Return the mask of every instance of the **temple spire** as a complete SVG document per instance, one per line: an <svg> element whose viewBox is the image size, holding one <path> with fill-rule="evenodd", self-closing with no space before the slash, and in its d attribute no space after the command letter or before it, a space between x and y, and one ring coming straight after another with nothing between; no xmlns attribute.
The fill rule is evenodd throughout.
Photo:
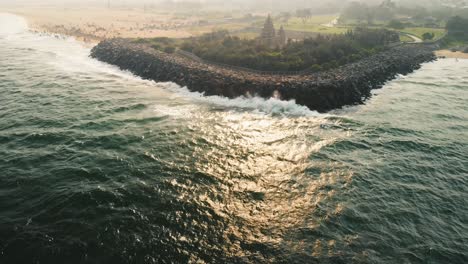
<svg viewBox="0 0 468 264"><path fill-rule="evenodd" d="M270 15L269 14L265 22L263 29L262 28L261 38L264 42L267 45L271 47L274 46L275 42L276 35L276 31L274 26L273 21Z"/></svg>
<svg viewBox="0 0 468 264"><path fill-rule="evenodd" d="M280 47L284 47L286 45L287 41L286 33L283 27L284 26L281 26L279 31L278 33L279 41L279 45Z"/></svg>

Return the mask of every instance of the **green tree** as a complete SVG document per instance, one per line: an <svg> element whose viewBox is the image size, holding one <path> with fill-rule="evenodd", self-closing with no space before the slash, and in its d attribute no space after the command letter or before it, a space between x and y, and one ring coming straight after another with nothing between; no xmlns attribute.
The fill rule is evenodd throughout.
<svg viewBox="0 0 468 264"><path fill-rule="evenodd" d="M450 35L451 34L466 34L468 31L468 19L463 18L459 16L455 16L450 19L449 20L446 27Z"/></svg>
<svg viewBox="0 0 468 264"><path fill-rule="evenodd" d="M434 39L435 35L436 34L432 33L427 32L422 35L423 40L430 40Z"/></svg>
<svg viewBox="0 0 468 264"><path fill-rule="evenodd" d="M292 14L289 12L282 12L280 15L282 19L282 21L285 25L289 25L289 21L292 17Z"/></svg>
<svg viewBox="0 0 468 264"><path fill-rule="evenodd" d="M399 34L393 31L382 29L358 28L343 35L320 35L315 38L307 38L301 41L292 41L287 43L282 47L272 49L260 41L249 39L243 39L218 32L213 32L200 37L187 39L178 45L183 50L191 52L201 58L209 61L267 71L296 71L308 69L329 69L356 60L374 53L381 49L385 45L399 40Z"/></svg>
<svg viewBox="0 0 468 264"><path fill-rule="evenodd" d="M172 54L170 53L174 53L176 48L172 46L167 46L164 48L164 52Z"/></svg>
<svg viewBox="0 0 468 264"><path fill-rule="evenodd" d="M388 23L388 27L395 29L404 29L405 27L405 26L401 21L397 20L392 20Z"/></svg>
<svg viewBox="0 0 468 264"><path fill-rule="evenodd" d="M296 16L302 19L304 25L307 21L307 20L311 18L312 16L312 10L310 9L298 9L296 12Z"/></svg>

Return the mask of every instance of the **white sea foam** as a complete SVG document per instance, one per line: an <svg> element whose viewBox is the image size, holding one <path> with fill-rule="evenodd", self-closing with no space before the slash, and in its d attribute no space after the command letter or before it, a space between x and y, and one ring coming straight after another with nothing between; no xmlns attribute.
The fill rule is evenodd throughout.
<svg viewBox="0 0 468 264"><path fill-rule="evenodd" d="M186 87L181 87L173 83L162 83L164 88L196 102L207 103L223 107L253 110L255 112L265 114L299 116L325 116L315 111L312 111L305 106L299 105L293 100L287 101L280 100L276 98L267 98L269 99L253 96L251 97L243 96L232 99L221 96L206 96L202 93L189 91Z"/></svg>
<svg viewBox="0 0 468 264"><path fill-rule="evenodd" d="M89 57L90 49L72 37L63 36L55 34L36 33L28 32L27 22L19 16L6 14L0 14L0 34L15 35L15 39L19 45L23 45L28 48L31 48L39 52L50 54L51 58L46 63L58 68L63 71L72 72L78 75L97 74L102 78L108 78L112 80L121 79L127 82L135 82L141 85L150 86L156 88L160 88L171 93L175 96L187 101L196 103L209 104L225 108L228 110L246 110L261 114L281 115L292 116L323 116L318 113L298 104L294 101L283 101L276 98L272 98L266 99L258 97L249 97L245 96L232 99L220 96L205 96L201 93L195 92L191 92L185 87L181 87L173 83L157 83L152 81L144 80L127 71L123 71L116 67L96 60ZM133 85L130 83L125 83L125 85Z"/></svg>

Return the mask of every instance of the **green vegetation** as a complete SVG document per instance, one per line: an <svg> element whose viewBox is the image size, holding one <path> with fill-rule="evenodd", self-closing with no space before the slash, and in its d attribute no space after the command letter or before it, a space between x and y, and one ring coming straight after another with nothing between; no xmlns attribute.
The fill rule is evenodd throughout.
<svg viewBox="0 0 468 264"><path fill-rule="evenodd" d="M433 40L435 36L435 35L436 34L427 32L422 35L423 39L423 40L427 41L425 40Z"/></svg>
<svg viewBox="0 0 468 264"><path fill-rule="evenodd" d="M350 28L342 26L336 27L330 27L324 25L331 23L335 19L337 19L337 15L316 15L304 17L293 16L289 13L285 12L279 16L273 18L275 27L278 28L281 26L283 26L285 30L292 31L308 32L324 34L342 34L346 33ZM254 26L259 27L263 26L263 20L259 20Z"/></svg>
<svg viewBox="0 0 468 264"><path fill-rule="evenodd" d="M404 29L406 25L400 21L393 19L395 20L391 20L388 24L389 29L390 28L397 29Z"/></svg>
<svg viewBox="0 0 468 264"><path fill-rule="evenodd" d="M447 28L447 36L443 39L441 43L443 47L448 48L459 46L465 46L468 42L468 19L457 16L451 18L447 23L446 30Z"/></svg>
<svg viewBox="0 0 468 264"><path fill-rule="evenodd" d="M400 41L403 42L412 42L414 41L413 38L409 37L409 36L404 34L400 34Z"/></svg>
<svg viewBox="0 0 468 264"><path fill-rule="evenodd" d="M234 31L238 31L246 28L249 27L249 23L238 23L231 22L229 23L222 23L218 25L210 25L194 26L187 28L187 31L194 35L200 35L214 31L220 31L225 30Z"/></svg>
<svg viewBox="0 0 468 264"><path fill-rule="evenodd" d="M454 16L456 17L452 17L447 23L447 26L446 26L448 33L449 36L455 37L464 40L468 40L468 19L463 18L458 16Z"/></svg>
<svg viewBox="0 0 468 264"><path fill-rule="evenodd" d="M358 2L352 2L343 12L340 19L345 22L348 20L354 20L358 22L358 24L366 23L369 25L373 25L376 20L385 21L389 21L395 18L395 11L397 7L395 3L389 0L384 0L381 5L373 6L369 6L366 4Z"/></svg>
<svg viewBox="0 0 468 264"><path fill-rule="evenodd" d="M359 59L367 56L385 48L386 44L399 41L399 35L395 32L383 29L376 29L358 28L341 35L321 35L316 38L309 38L302 41L290 41L283 49L275 48L271 49L255 39L242 39L236 36L232 36L226 31L220 31L207 34L197 38L188 39L182 42L178 47L183 50L190 52L206 60L231 65L266 71L290 71L311 70L318 71L325 69L333 68Z"/></svg>
<svg viewBox="0 0 468 264"><path fill-rule="evenodd" d="M168 53L174 53L176 49L177 45L179 45L180 44L182 40L178 39L174 39L165 37L159 37L155 38L139 38L135 40L134 39L134 43L143 44L147 44L153 48L157 50L162 51Z"/></svg>
<svg viewBox="0 0 468 264"><path fill-rule="evenodd" d="M287 30L299 31L308 32L312 32L324 34L342 34L346 33L349 29L348 27L329 27L317 24L302 24L291 22L293 23L287 24L289 25L284 25L284 29ZM276 22L275 27L279 27L281 24L277 23ZM331 20L327 22L329 23Z"/></svg>
<svg viewBox="0 0 468 264"><path fill-rule="evenodd" d="M302 19L304 24L311 16L312 18L312 10L310 9L300 9L296 11L296 16Z"/></svg>
<svg viewBox="0 0 468 264"><path fill-rule="evenodd" d="M176 48L172 46L168 46L164 48L164 52L169 53L170 53L170 54L175 52L176 50Z"/></svg>
<svg viewBox="0 0 468 264"><path fill-rule="evenodd" d="M393 28L400 29L405 27L443 28L447 19L455 14L460 15L468 15L468 9L456 8L445 6L440 6L436 8L429 9L422 7L415 6L413 7L406 7L401 5L397 5L396 1L388 0L383 0L379 5L368 5L364 3L357 2L353 2L348 5L343 12L341 18L342 22L348 24L385 25Z"/></svg>
<svg viewBox="0 0 468 264"><path fill-rule="evenodd" d="M447 31L443 28L450 13L458 13L462 11L446 7L429 10L425 8L413 7L405 7L397 5L393 0L384 0L381 4L372 6L363 3L355 2L351 3L344 11L340 19L341 24L345 23L349 25L357 24L358 25L366 24L371 27L389 28L401 31L400 32L415 36L426 41L437 40L443 37ZM409 41L407 36L400 37L404 42Z"/></svg>
<svg viewBox="0 0 468 264"><path fill-rule="evenodd" d="M384 0L381 4L372 6L363 3L355 2L351 3L344 11L340 19L341 24L345 23L348 25L360 25L365 24L370 27L381 28L388 28L400 31L402 33L401 40L404 42L410 42L414 40L404 34L412 35L426 41L437 40L445 35L445 29L440 25L445 25L446 18L440 14L435 10L429 11L424 8L411 8L399 6L393 1L389 0ZM439 9L444 11L444 8Z"/></svg>
<svg viewBox="0 0 468 264"><path fill-rule="evenodd" d="M230 34L237 37L238 37L242 39L254 39L260 36L258 35L260 34L253 32L237 32L239 33Z"/></svg>
<svg viewBox="0 0 468 264"><path fill-rule="evenodd" d="M299 17L292 17L288 20L286 25L291 24L296 24L315 25L320 25L329 23L338 17L337 15L314 15L316 16L311 16L306 20L305 21L303 20Z"/></svg>
<svg viewBox="0 0 468 264"><path fill-rule="evenodd" d="M402 30L401 31L409 34L414 35L422 39L424 39L424 35L425 33L434 34L433 40L438 39L439 39L445 35L446 30L442 28L435 28L415 27L407 27L409 28L405 28Z"/></svg>

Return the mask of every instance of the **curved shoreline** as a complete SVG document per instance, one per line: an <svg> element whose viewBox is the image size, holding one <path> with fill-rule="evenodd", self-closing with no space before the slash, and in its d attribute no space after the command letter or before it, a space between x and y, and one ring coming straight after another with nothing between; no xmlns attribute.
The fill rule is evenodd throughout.
<svg viewBox="0 0 468 264"><path fill-rule="evenodd" d="M436 51L436 55L439 57L447 58L464 59L468 59L468 53L466 53L459 51L454 51L456 52L447 49L445 50L440 50Z"/></svg>
<svg viewBox="0 0 468 264"><path fill-rule="evenodd" d="M304 75L289 75L283 76L258 74L219 67L192 60L175 54L169 54L157 51L143 44L134 43L131 39L112 39L103 41L93 48L91 52L92 57L107 63L115 65L124 70L128 70L143 78L161 82L173 82L186 87L192 91L201 92L207 95L217 95L232 98L248 95L254 95L266 98L274 96L284 100L295 100L298 104L306 106L310 109L324 112L344 106L362 103L369 96L372 89L379 88L387 81L394 78L398 74L407 74L419 68L422 63L434 60L435 56L433 52L437 47L433 45L415 44L401 45L373 55L357 62L348 64L333 70Z"/></svg>

